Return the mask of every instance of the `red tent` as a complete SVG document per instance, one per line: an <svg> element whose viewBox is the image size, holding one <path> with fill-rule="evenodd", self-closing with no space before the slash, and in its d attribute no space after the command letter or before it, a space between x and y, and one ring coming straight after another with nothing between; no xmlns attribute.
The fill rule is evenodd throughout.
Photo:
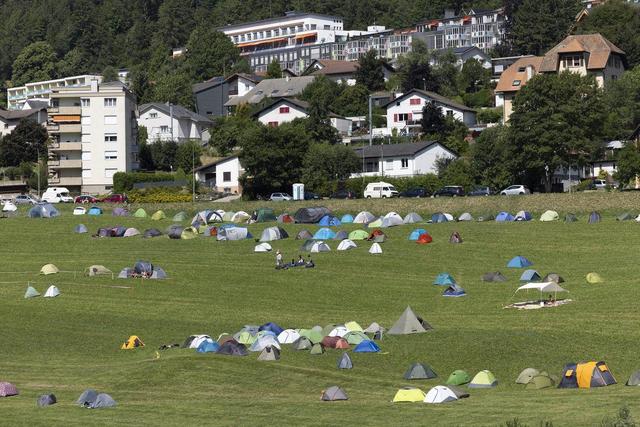
<svg viewBox="0 0 640 427"><path fill-rule="evenodd" d="M417 242L419 244L426 244L431 243L433 239L432 238L428 233L423 233L418 237Z"/></svg>

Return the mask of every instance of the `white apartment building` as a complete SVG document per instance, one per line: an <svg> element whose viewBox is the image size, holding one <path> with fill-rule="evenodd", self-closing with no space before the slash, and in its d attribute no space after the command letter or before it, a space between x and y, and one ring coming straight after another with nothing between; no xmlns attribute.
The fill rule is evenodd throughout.
<svg viewBox="0 0 640 427"><path fill-rule="evenodd" d="M80 75L51 80L28 83L24 86L9 88L7 90L7 99L8 109L13 110L22 109L27 100L35 100L48 102L51 94L54 89L66 87L80 87L89 85L91 81L96 80L102 83L102 76L96 75Z"/></svg>
<svg viewBox="0 0 640 427"><path fill-rule="evenodd" d="M135 96L119 81L102 84L93 79L88 86L74 87L61 87L52 90L47 129L52 140L49 150L49 185L64 186L73 191L80 191L84 193L99 194L111 191L113 184L113 177L116 172L128 172L138 168L137 126Z"/></svg>

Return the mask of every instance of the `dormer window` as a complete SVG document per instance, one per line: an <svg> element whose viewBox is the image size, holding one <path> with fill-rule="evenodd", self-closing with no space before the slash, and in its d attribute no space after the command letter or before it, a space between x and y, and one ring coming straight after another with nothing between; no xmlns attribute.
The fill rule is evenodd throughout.
<svg viewBox="0 0 640 427"><path fill-rule="evenodd" d="M521 85L521 80L515 80L512 82L512 86L516 87Z"/></svg>

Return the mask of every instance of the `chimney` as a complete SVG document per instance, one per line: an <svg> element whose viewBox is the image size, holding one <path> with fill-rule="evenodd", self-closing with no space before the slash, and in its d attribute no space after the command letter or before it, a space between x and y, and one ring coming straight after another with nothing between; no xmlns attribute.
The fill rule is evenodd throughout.
<svg viewBox="0 0 640 427"><path fill-rule="evenodd" d="M91 92L96 93L99 91L98 88L98 80L94 79L91 80L91 85L90 90Z"/></svg>

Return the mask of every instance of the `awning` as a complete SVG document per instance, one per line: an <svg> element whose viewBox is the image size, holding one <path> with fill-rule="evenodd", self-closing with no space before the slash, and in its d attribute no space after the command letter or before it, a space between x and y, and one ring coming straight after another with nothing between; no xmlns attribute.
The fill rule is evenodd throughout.
<svg viewBox="0 0 640 427"><path fill-rule="evenodd" d="M533 289L542 292L566 292L567 290L561 287L555 282L544 282L540 283L528 283L518 288L516 291Z"/></svg>
<svg viewBox="0 0 640 427"><path fill-rule="evenodd" d="M247 47L270 43L281 42L281 41L285 41L288 39L285 37L281 37L279 38L275 38L264 40L252 42L251 42L240 43L236 46L240 48L244 47Z"/></svg>
<svg viewBox="0 0 640 427"><path fill-rule="evenodd" d="M317 32L312 32L314 33L304 34L300 34L295 36L296 41L298 39L310 38L309 37L317 36Z"/></svg>
<svg viewBox="0 0 640 427"><path fill-rule="evenodd" d="M56 123L64 123L71 122L80 123L81 119L81 115L52 115L52 121Z"/></svg>

